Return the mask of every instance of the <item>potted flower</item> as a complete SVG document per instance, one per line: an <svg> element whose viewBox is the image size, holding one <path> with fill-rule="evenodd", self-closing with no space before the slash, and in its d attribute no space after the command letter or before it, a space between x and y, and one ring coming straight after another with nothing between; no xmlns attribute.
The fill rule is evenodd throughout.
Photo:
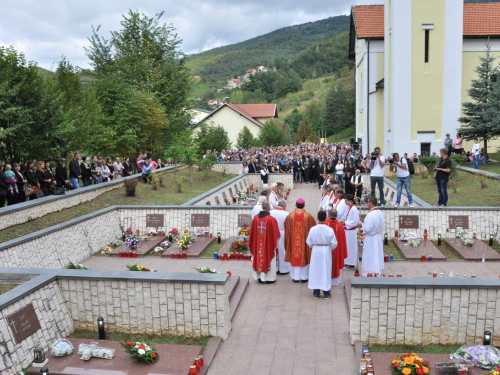
<svg viewBox="0 0 500 375"><path fill-rule="evenodd" d="M134 342L128 341L121 344L125 349L132 359L150 364L156 363L159 359L159 355L155 348L148 344L144 342Z"/></svg>
<svg viewBox="0 0 500 375"><path fill-rule="evenodd" d="M243 225L245 226L241 227L238 233L238 239L242 239L244 241L248 241L250 228L246 225Z"/></svg>
<svg viewBox="0 0 500 375"><path fill-rule="evenodd" d="M136 249L141 245L141 241L140 237L136 234L127 234L124 242L126 246L126 247L132 250Z"/></svg>
<svg viewBox="0 0 500 375"><path fill-rule="evenodd" d="M232 243L231 246L231 250L235 253L240 253L249 250L248 246L245 243L245 242L240 239L238 239Z"/></svg>
<svg viewBox="0 0 500 375"><path fill-rule="evenodd" d="M187 250L187 249L194 241L194 234L189 232L190 231L185 230L181 237L179 238L177 242L178 246L182 248L183 250Z"/></svg>
<svg viewBox="0 0 500 375"><path fill-rule="evenodd" d="M407 354L402 354L396 357L392 362L392 369L393 375L423 375L429 373L429 362L425 361L414 353L409 353Z"/></svg>

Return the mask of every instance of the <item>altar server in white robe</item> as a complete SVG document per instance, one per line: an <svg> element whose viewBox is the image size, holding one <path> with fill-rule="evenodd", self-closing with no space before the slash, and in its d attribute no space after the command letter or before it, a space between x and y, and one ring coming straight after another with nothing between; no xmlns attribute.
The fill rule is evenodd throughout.
<svg viewBox="0 0 500 375"><path fill-rule="evenodd" d="M340 189L337 189L336 193L335 193L337 198L337 202L333 207L337 212L337 220L343 222L341 221L345 221L345 219L348 208L345 201L344 196L344 190Z"/></svg>
<svg viewBox="0 0 500 375"><path fill-rule="evenodd" d="M359 222L364 232L364 243L362 271L362 276L366 276L369 273L376 273L381 274L384 267L384 259L383 244L381 232L384 230L385 224L384 214L377 208L377 197L368 197L367 200L368 207L370 210L363 222Z"/></svg>
<svg viewBox="0 0 500 375"><path fill-rule="evenodd" d="M279 201L277 193L278 191L278 187L277 183L273 183L271 186L271 189L269 195L269 201L271 205L271 210L274 210L277 206L278 208L278 201Z"/></svg>
<svg viewBox="0 0 500 375"><path fill-rule="evenodd" d="M278 206L273 210L271 212L271 216L277 220L281 236L278 243L278 274L281 275L289 274L291 265L290 263L285 261L285 230L284 223L286 218L289 214L286 210L287 203L283 198L278 201Z"/></svg>
<svg viewBox="0 0 500 375"><path fill-rule="evenodd" d="M260 196L258 200L256 205L253 208L251 212L251 219L252 219L262 211L262 203L268 200L266 196Z"/></svg>
<svg viewBox="0 0 500 375"><path fill-rule="evenodd" d="M322 188L322 199L319 206L319 210L324 211L328 211L329 209L329 205L330 195L328 191L328 185L324 185Z"/></svg>
<svg viewBox="0 0 500 375"><path fill-rule="evenodd" d="M319 298L320 290L323 290L324 299L329 299L331 296L330 291L331 287L332 267L332 250L336 248L337 242L333 229L326 225L327 213L324 211L319 211L317 216L319 224L310 229L306 242L311 248L311 261L309 267L309 275L308 288L313 290L313 295L315 299Z"/></svg>
<svg viewBox="0 0 500 375"><path fill-rule="evenodd" d="M358 262L358 246L357 235L359 222L360 218L358 209L354 204L354 200L353 196L349 194L345 198L347 210L345 217L343 221L337 220L344 224L346 238L347 248L347 257L344 262L347 269L353 269L357 266Z"/></svg>
<svg viewBox="0 0 500 375"><path fill-rule="evenodd" d="M337 197L336 196L336 190L339 189L339 185L338 185L334 182L332 182L336 180L330 180L330 182L329 186L331 190L330 194L329 205L328 203L329 207L328 210L333 209L334 209L334 207L338 201Z"/></svg>

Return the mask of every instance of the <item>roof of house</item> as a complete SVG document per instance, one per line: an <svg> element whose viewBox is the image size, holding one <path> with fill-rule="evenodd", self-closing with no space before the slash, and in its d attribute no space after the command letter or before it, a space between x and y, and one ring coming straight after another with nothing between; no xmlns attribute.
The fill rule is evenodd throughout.
<svg viewBox="0 0 500 375"><path fill-rule="evenodd" d="M255 68L249 68L248 70L247 68L247 73L248 73L252 72L256 70Z"/></svg>
<svg viewBox="0 0 500 375"><path fill-rule="evenodd" d="M206 121L218 112L227 107L237 112L244 117L258 126L262 128L264 124L258 120L258 118L273 117L277 118L278 116L277 108L276 104L240 104L238 105L230 103L225 103L215 110L205 118L202 122Z"/></svg>
<svg viewBox="0 0 500 375"><path fill-rule="evenodd" d="M500 36L500 3L464 3L463 32L464 37L489 36ZM384 5L363 5L352 7L352 13L351 17L356 33L357 39L380 39L384 38Z"/></svg>

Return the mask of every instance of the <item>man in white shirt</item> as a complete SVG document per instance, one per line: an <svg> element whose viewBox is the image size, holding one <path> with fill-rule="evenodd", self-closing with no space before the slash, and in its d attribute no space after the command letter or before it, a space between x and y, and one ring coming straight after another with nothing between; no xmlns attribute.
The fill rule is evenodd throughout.
<svg viewBox="0 0 500 375"><path fill-rule="evenodd" d="M480 146L478 140L478 138L475 138L471 153L473 157L473 168L475 169L479 169L479 164Z"/></svg>
<svg viewBox="0 0 500 375"><path fill-rule="evenodd" d="M116 157L115 161L113 164L113 168L114 172L113 177L117 179L123 177L123 170L124 168L121 162L119 157Z"/></svg>
<svg viewBox="0 0 500 375"><path fill-rule="evenodd" d="M402 187L404 184L407 195L410 207L413 207L413 204L411 188L411 177L407 166L407 162L405 158L400 158L399 153L394 153L393 156L394 158L391 162L390 170L397 173L397 190L396 207L399 207L401 199Z"/></svg>
<svg viewBox="0 0 500 375"><path fill-rule="evenodd" d="M272 183L270 193L268 197L269 197L269 201L271 205L271 210L277 209L275 208L278 207L278 201L279 201L277 193L278 189L278 187L277 183Z"/></svg>
<svg viewBox="0 0 500 375"><path fill-rule="evenodd" d="M375 147L373 154L367 154L367 165L370 170L371 194L372 197L375 197L375 186L378 184L379 193L380 197L380 205L383 207L385 203L384 194L384 176L383 169L385 165L385 157L381 153L380 147Z"/></svg>
<svg viewBox="0 0 500 375"><path fill-rule="evenodd" d="M340 189L337 189L335 193L335 194L337 198L337 202L333 205L332 209L336 210L337 212L337 220L342 223L345 219L348 208L344 199L344 190Z"/></svg>
<svg viewBox="0 0 500 375"><path fill-rule="evenodd" d="M285 257L286 253L285 248L285 232L284 223L286 218L289 214L286 210L287 205L285 199L279 199L278 205L275 209L271 211L271 216L277 220L281 236L278 242L278 274L282 275L289 274L291 265L290 263L285 261Z"/></svg>

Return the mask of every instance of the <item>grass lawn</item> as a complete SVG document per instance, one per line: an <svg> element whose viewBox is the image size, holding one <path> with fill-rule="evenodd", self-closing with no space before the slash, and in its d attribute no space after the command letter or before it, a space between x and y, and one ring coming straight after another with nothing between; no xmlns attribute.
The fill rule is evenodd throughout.
<svg viewBox="0 0 500 375"><path fill-rule="evenodd" d="M388 244L383 246L384 250L384 253L388 255L393 254L395 260L402 260L406 259L403 256L403 255L394 243L395 242L389 241Z"/></svg>
<svg viewBox="0 0 500 375"><path fill-rule="evenodd" d="M214 253L216 252L220 254L220 251L224 245L227 241L227 239L222 239L221 244L218 244L217 241L213 241L208 248L205 249L200 256L201 257L213 258Z"/></svg>
<svg viewBox="0 0 500 375"><path fill-rule="evenodd" d="M188 181L183 185L181 194L177 193L177 187L174 175L171 171L162 175L164 187L158 187L158 190L152 190L151 185L143 183L142 180L138 183L135 197L129 197L125 195L125 188L121 187L105 193L95 199L61 211L52 213L29 222L10 227L0 231L0 242L11 240L31 233L81 216L114 205L179 205L213 188L234 177L231 175L213 172L209 176L205 181L202 173L194 169L193 173L194 187ZM187 169L178 170L178 177L182 176L186 177L188 173Z"/></svg>
<svg viewBox="0 0 500 375"><path fill-rule="evenodd" d="M0 295L5 293L12 289L13 289L19 285L20 284L0 284Z"/></svg>
<svg viewBox="0 0 500 375"><path fill-rule="evenodd" d="M160 343L161 344L188 345L201 345L204 350L211 336L190 337L171 335L164 335L160 336L132 334L106 331L106 339L109 340L123 342L130 341L137 342L135 341L146 342L152 344ZM99 338L97 330L92 331L77 329L71 335L67 336L71 338L90 339L98 340Z"/></svg>
<svg viewBox="0 0 500 375"><path fill-rule="evenodd" d="M443 241L441 246L438 246L437 242L439 242L436 240L432 240L434 241L431 241L438 249L447 259L448 260L462 260L462 258L449 246Z"/></svg>
<svg viewBox="0 0 500 375"><path fill-rule="evenodd" d="M456 352L462 345L440 345L436 344L422 345L384 345L374 344L369 346L370 352L387 353L394 353L398 354L405 353L412 353L435 354L452 354Z"/></svg>
<svg viewBox="0 0 500 375"><path fill-rule="evenodd" d="M448 206L467 206L496 207L500 206L500 189L498 188L499 180L489 179L486 180L487 188L482 189L479 181L479 177L467 172L458 171L456 194L453 188L453 181L448 182L448 193L449 197ZM434 179L430 176L423 180L420 175L414 175L411 180L411 185L412 193L432 205L437 204L438 198L436 183ZM391 176L390 179L396 183L396 176Z"/></svg>
<svg viewBox="0 0 500 375"><path fill-rule="evenodd" d="M500 242L494 240L493 243L494 244L490 247L494 250L500 253ZM489 240L483 240L482 242L489 246Z"/></svg>

